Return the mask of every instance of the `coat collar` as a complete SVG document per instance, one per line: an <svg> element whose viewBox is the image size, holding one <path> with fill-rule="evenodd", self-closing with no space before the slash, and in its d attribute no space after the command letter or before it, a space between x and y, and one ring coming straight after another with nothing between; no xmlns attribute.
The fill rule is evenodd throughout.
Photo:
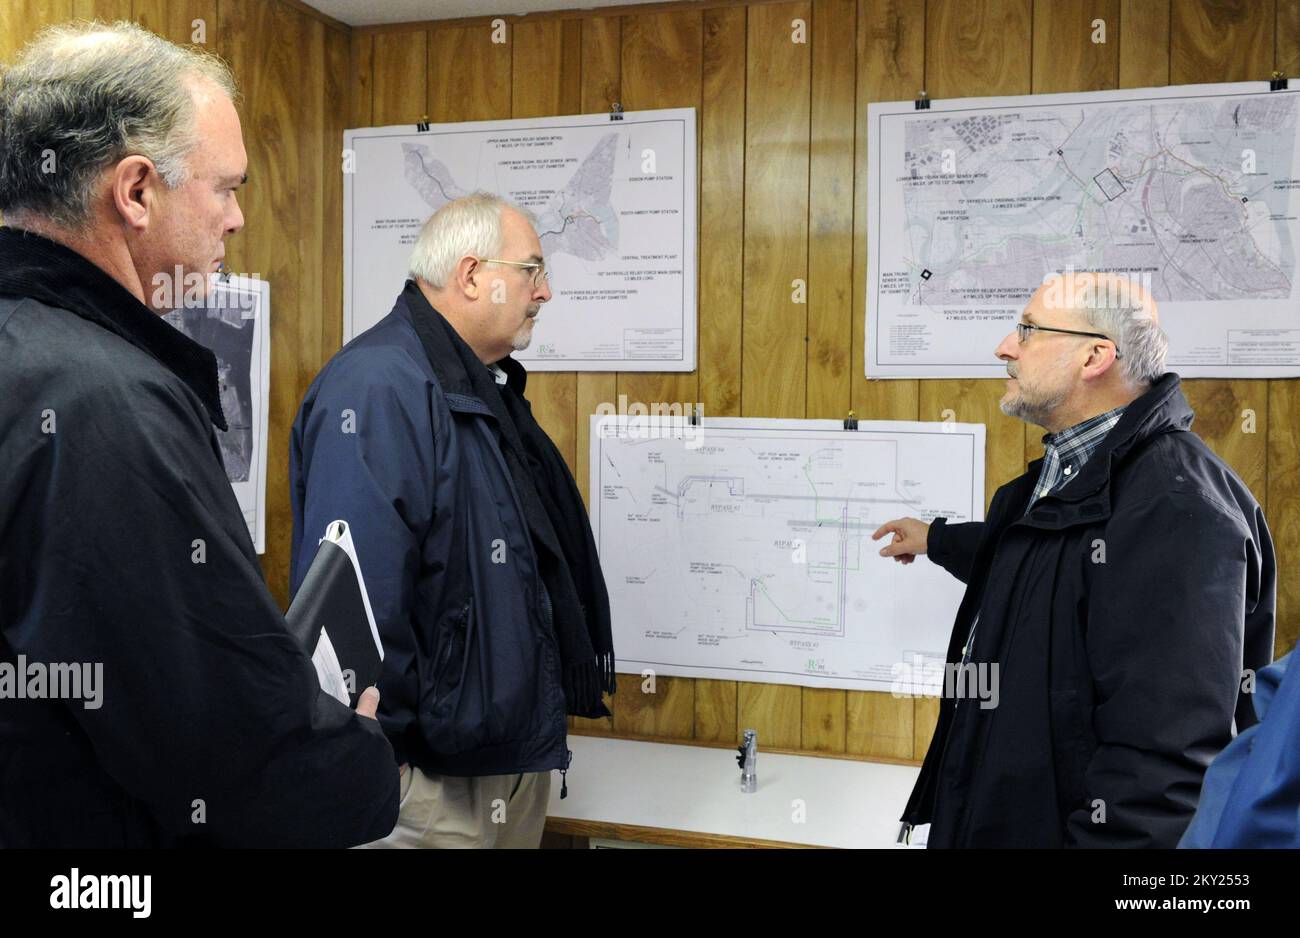
<svg viewBox="0 0 1300 938"><path fill-rule="evenodd" d="M1189 430L1195 416L1180 388L1181 381L1177 373L1167 372L1154 382L1148 390L1129 404L1118 422L1101 443L1071 484L1043 497L1022 521L1032 526L1058 529L1081 523L1094 523L1110 516L1110 482L1113 470L1134 449L1163 433ZM1016 482L1027 482L1026 499L1041 468L1041 457L1029 465L1027 474Z"/></svg>
<svg viewBox="0 0 1300 938"><path fill-rule="evenodd" d="M213 425L224 431L228 429L220 401L217 358L211 350L193 341L140 302L119 283L93 263L66 246L33 233L9 227L0 227L0 293L32 298L47 305L65 309L109 331L152 356L193 391L205 407Z"/></svg>

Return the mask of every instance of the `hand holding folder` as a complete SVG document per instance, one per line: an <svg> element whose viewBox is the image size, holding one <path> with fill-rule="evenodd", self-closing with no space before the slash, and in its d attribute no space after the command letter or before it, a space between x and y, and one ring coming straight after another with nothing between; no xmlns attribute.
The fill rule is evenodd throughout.
<svg viewBox="0 0 1300 938"><path fill-rule="evenodd" d="M360 564L346 522L336 521L328 525L315 557L285 616L289 630L312 659L323 689L342 702L355 708L363 690L378 681L382 667L383 649L366 590Z"/></svg>

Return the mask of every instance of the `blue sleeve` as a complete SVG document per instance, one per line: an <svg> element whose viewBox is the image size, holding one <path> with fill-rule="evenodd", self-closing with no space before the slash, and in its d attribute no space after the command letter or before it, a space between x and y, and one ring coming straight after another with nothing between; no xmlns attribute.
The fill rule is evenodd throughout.
<svg viewBox="0 0 1300 938"><path fill-rule="evenodd" d="M291 588L296 591L311 564L319 540L329 523L341 519L349 525L385 652L379 718L387 736L396 746L418 713L418 684L413 610L423 541L434 514L434 433L430 408L429 379L408 354L397 348L377 348L335 358L309 392L293 428L290 457L295 529Z"/></svg>
<svg viewBox="0 0 1300 938"><path fill-rule="evenodd" d="M1229 848L1300 847L1300 748L1295 744L1300 735L1300 669L1288 669L1290 653L1257 674L1256 703L1262 721L1243 732L1216 759L1207 772L1198 810L1179 847Z"/></svg>

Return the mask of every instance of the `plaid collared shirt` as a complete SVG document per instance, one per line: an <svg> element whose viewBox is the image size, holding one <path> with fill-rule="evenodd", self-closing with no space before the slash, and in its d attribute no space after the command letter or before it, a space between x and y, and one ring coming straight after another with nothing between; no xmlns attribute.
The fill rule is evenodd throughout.
<svg viewBox="0 0 1300 938"><path fill-rule="evenodd" d="M1026 506L1026 513L1040 498L1064 485L1076 476L1123 414L1126 405L1095 416L1056 433L1046 435L1041 439L1046 450L1038 481Z"/></svg>
<svg viewBox="0 0 1300 938"><path fill-rule="evenodd" d="M1127 404L1088 419L1056 433L1045 435L1042 439L1045 449L1045 455L1036 486L1025 508L1025 514L1043 496L1065 485L1078 474L1112 428L1117 424ZM978 610L963 650L962 665L970 660L979 615Z"/></svg>

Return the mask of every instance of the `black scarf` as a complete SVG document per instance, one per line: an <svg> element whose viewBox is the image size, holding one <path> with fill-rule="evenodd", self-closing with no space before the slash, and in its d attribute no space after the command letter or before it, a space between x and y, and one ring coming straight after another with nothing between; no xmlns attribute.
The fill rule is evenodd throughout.
<svg viewBox="0 0 1300 938"><path fill-rule="evenodd" d="M560 452L537 423L525 396L526 370L511 357L496 363L507 374L508 383L501 386L443 316L429 304L413 281L407 281L404 293L415 329L445 393L461 393L480 399L496 417L500 446L521 501L536 553L540 574L551 601L553 627L561 655L563 687L568 714L591 718L610 716L601 693L615 693L614 656L608 597L585 505Z"/></svg>

